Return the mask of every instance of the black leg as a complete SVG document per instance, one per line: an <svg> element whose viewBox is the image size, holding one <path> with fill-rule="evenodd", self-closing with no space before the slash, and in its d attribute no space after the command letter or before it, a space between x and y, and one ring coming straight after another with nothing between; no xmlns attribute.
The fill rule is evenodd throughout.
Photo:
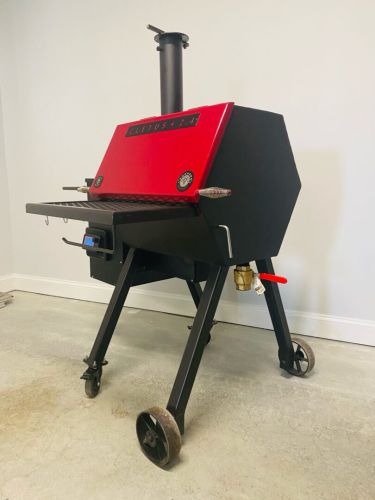
<svg viewBox="0 0 375 500"><path fill-rule="evenodd" d="M277 283L267 281L263 283L266 289L265 296L279 348L279 353L280 367L288 371L293 368L294 356L294 351L286 317L279 290ZM256 261L258 272L274 274L274 270L271 258L267 259Z"/></svg>
<svg viewBox="0 0 375 500"><path fill-rule="evenodd" d="M200 283L196 283L187 280L186 282L190 291L192 297L196 307L198 310L199 303L203 293ZM217 321L213 320L212 323L210 330L211 331L213 327L217 324ZM208 344L211 339L211 335L209 335L207 342ZM191 330L192 326L190 324L187 328Z"/></svg>
<svg viewBox="0 0 375 500"><path fill-rule="evenodd" d="M105 355L112 337L125 301L132 283L136 266L135 261L135 249L130 248L126 257L118 278L116 285L106 311L96 338L90 354L85 360L89 367L88 371L96 370L103 364ZM84 376L82 378L88 378Z"/></svg>
<svg viewBox="0 0 375 500"><path fill-rule="evenodd" d="M199 366L208 337L210 328L215 314L228 271L228 267L223 267L215 265L211 267L211 270L199 304L198 309L181 362L171 394L168 403L167 408L175 418L181 433L184 433L184 414Z"/></svg>
<svg viewBox="0 0 375 500"><path fill-rule="evenodd" d="M201 287L199 283L195 283L187 280L186 282L190 291L192 297L196 307L197 309L203 292Z"/></svg>

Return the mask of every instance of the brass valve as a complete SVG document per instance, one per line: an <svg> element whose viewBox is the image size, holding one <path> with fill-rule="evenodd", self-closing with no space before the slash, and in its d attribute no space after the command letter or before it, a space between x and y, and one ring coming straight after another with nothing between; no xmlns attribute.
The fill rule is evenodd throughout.
<svg viewBox="0 0 375 500"><path fill-rule="evenodd" d="M260 273L254 272L248 263L236 265L234 272L234 279L237 291L248 291L252 289L259 295L265 293L266 289L261 280L265 280L269 282L286 284L287 280L285 277L269 273L265 273L261 272Z"/></svg>
<svg viewBox="0 0 375 500"><path fill-rule="evenodd" d="M234 279L237 291L246 291L251 290L251 286L254 278L254 273L250 266L251 265L236 265L236 268L234 270Z"/></svg>

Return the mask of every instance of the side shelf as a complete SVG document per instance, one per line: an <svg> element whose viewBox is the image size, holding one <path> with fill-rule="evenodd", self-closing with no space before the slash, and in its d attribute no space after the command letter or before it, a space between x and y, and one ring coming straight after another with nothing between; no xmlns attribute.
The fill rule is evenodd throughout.
<svg viewBox="0 0 375 500"><path fill-rule="evenodd" d="M47 216L70 219L85 221L96 224L101 224L110 225L159 220L172 219L183 217L196 216L197 210L195 205L178 203L180 204L149 202L130 201L118 200L100 200L96 201L75 201L59 202L37 203L27 203L25 212L29 213Z"/></svg>

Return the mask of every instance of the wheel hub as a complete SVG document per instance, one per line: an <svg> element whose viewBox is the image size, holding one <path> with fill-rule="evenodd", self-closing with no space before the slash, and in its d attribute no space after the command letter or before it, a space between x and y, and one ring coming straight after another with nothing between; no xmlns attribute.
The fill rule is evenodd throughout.
<svg viewBox="0 0 375 500"><path fill-rule="evenodd" d="M148 430L143 441L143 443L151 447L155 448L156 446L157 441L158 437L156 433L150 430Z"/></svg>

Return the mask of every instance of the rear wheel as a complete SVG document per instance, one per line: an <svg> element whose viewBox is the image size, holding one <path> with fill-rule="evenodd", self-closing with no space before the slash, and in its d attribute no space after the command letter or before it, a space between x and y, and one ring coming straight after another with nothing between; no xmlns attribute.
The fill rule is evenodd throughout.
<svg viewBox="0 0 375 500"><path fill-rule="evenodd" d="M314 367L315 363L315 356L313 351L309 344L305 341L301 339L292 338L292 341L294 349L294 359L293 368L288 372L296 376L302 377L306 375L311 372Z"/></svg>
<svg viewBox="0 0 375 500"><path fill-rule="evenodd" d="M140 413L137 418L136 427L137 436L143 453L154 463L159 466L163 467L177 457L181 448L181 435L177 424L172 414L166 409L159 407L152 407Z"/></svg>

